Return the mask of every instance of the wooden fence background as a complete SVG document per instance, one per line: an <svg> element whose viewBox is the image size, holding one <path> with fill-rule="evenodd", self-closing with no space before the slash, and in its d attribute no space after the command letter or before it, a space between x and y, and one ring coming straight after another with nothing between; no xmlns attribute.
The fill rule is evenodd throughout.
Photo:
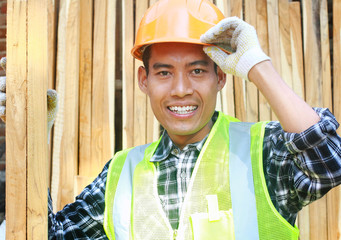
<svg viewBox="0 0 341 240"><path fill-rule="evenodd" d="M7 42L8 60L8 79L14 79L35 77L36 71L29 77L32 65L45 69L40 77L47 76L49 88L56 88L60 96L60 108L55 124L50 146L50 171L42 171L45 167L41 165L41 171L28 171L22 177L27 184L22 186L20 199L25 200L27 213L17 215L19 210L12 210L20 203L14 190L18 191L22 180L15 177L18 164L23 164L17 155L17 149L23 151L25 163L32 163L29 159L29 142L18 147L16 137L7 142L7 163L12 163L7 169L6 211L8 239L18 239L26 234L28 239L46 239L38 237L37 231L30 231L30 214L44 221L46 213L28 205L39 197L32 197L29 178L44 179L44 173L48 173L55 210L59 210L66 204L73 201L75 195L99 173L104 165L117 150L153 141L159 137L159 126L153 115L147 98L138 88L136 81L136 70L141 63L133 58L130 53L134 40L135 31L144 12L155 0L65 0L31 1L8 0L8 38ZM329 108L341 122L341 46L340 39L341 19L341 0L304 0L300 1L280 0L214 0L213 2L228 16L239 16L256 27L262 48L272 59L273 64L289 86L312 106ZM327 240L341 239L341 190L338 188L333 190L325 197L306 208L299 214L298 223L301 233L301 240ZM219 95L217 109L245 121L277 120L268 104L253 84L229 75L226 86ZM28 124L33 115L29 99L38 100L32 96L32 87L27 80L27 88L23 89L20 80L12 88L12 100L8 100L7 108L14 107L27 106L20 120L16 120L14 125L7 124L7 138L14 132L19 135L18 127L20 123ZM43 13L40 20L33 23L40 27L43 44L40 49L47 56L41 65L34 60L30 37L35 33L25 20L33 19L38 10ZM34 134L24 128L21 132L27 138L37 142ZM21 61L27 70L21 74L17 69L20 64L14 61ZM18 231L18 215L27 229ZM26 36L15 35L22 28ZM18 45L27 47L19 52ZM13 119L17 111L13 110L11 114ZM44 191L44 185L37 191ZM43 123L40 119L35 126ZM21 95L15 93L19 88ZM39 90L40 94L46 90Z"/></svg>

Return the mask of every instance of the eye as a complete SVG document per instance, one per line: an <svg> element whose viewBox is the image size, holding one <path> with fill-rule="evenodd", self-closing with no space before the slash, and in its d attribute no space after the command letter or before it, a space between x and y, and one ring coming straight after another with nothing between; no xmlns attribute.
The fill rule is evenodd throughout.
<svg viewBox="0 0 341 240"><path fill-rule="evenodd" d="M205 72L203 69L195 69L191 72L196 75L197 75L201 74Z"/></svg>
<svg viewBox="0 0 341 240"><path fill-rule="evenodd" d="M170 72L166 71L161 71L156 74L158 75L163 76L167 76L170 75Z"/></svg>

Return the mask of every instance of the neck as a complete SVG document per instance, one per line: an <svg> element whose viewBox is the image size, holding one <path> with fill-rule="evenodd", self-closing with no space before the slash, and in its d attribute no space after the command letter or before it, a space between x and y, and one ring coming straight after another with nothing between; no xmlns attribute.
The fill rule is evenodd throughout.
<svg viewBox="0 0 341 240"><path fill-rule="evenodd" d="M205 137L210 131L213 125L213 123L212 118L204 127L197 132L192 134L186 135L182 135L172 134L168 132L167 132L169 136L175 145L181 149L182 149L187 145L193 143L198 142L205 138Z"/></svg>

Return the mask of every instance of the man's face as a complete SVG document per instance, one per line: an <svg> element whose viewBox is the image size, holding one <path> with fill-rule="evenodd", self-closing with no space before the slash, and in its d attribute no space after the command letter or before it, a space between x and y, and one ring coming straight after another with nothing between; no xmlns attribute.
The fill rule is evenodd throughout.
<svg viewBox="0 0 341 240"><path fill-rule="evenodd" d="M211 118L214 112L216 103L216 98L218 91L222 89L225 83L225 76L218 67L218 74L214 68L214 63L203 51L201 45L181 43L160 43L151 45L149 65L149 74L147 75L144 68L140 67L138 72L139 80L139 85L142 91L149 96L153 112L156 117L161 124L167 131L173 142L181 148L190 143L199 141L207 135L212 125Z"/></svg>

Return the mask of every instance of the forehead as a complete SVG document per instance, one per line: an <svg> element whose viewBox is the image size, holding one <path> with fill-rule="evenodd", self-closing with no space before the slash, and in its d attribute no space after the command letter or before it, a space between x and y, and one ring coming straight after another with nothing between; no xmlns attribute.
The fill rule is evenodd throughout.
<svg viewBox="0 0 341 240"><path fill-rule="evenodd" d="M203 45L198 44L182 43L159 43L151 45L150 52L150 62L156 62L160 61L165 62L174 62L185 63L189 61L205 60L209 62L214 62L203 52Z"/></svg>

